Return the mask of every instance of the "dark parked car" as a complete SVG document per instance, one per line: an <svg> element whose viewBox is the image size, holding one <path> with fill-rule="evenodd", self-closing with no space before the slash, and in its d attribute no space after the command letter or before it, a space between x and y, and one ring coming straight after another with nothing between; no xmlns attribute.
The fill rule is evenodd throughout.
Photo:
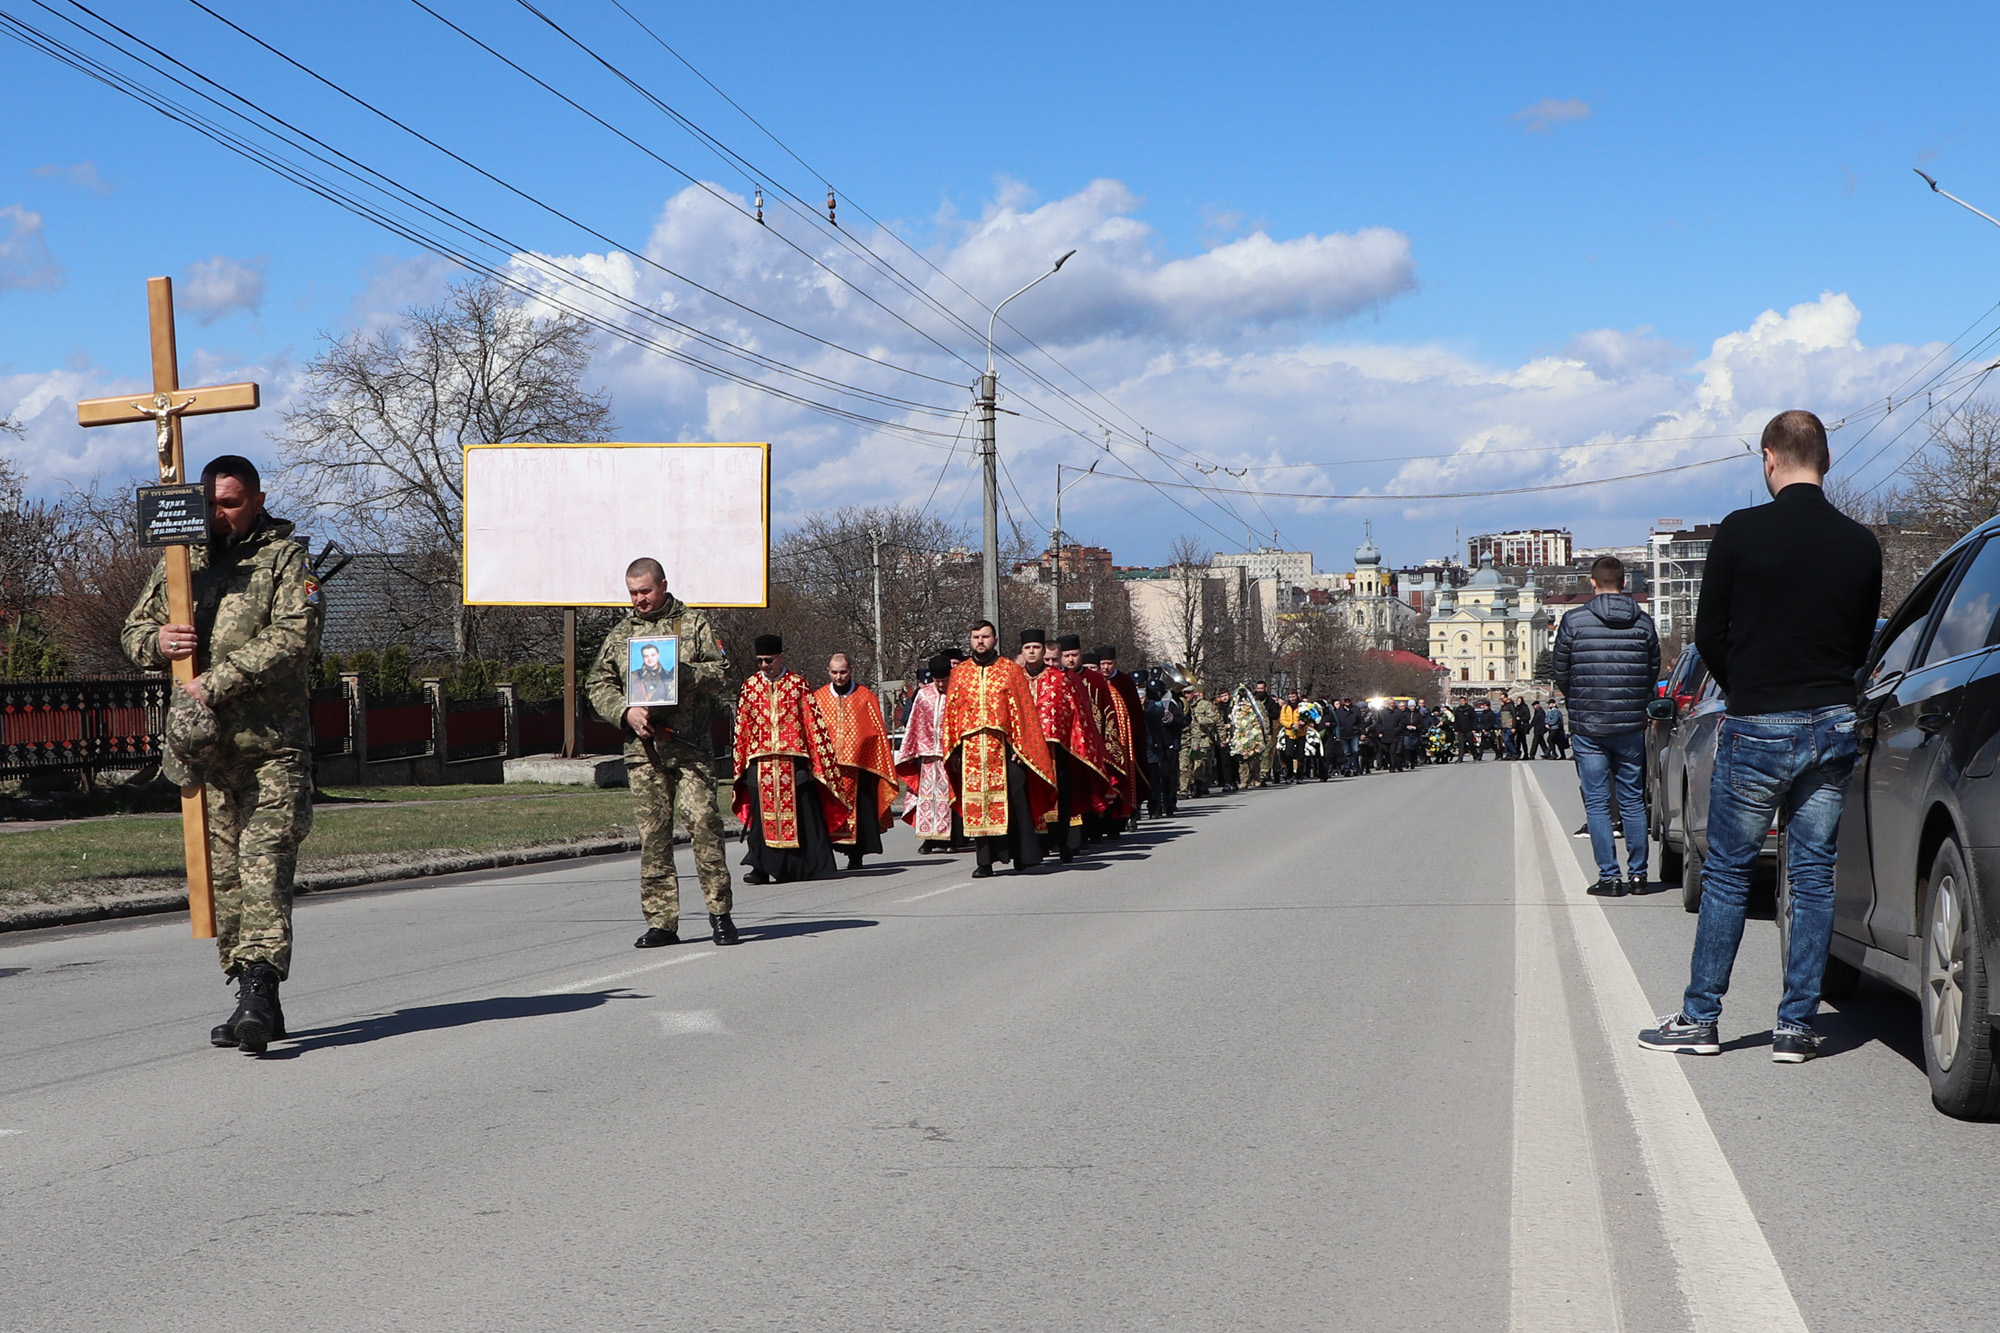
<svg viewBox="0 0 2000 1333"><path fill-rule="evenodd" d="M2000 957L2000 822L2000 627L2000 518L1983 524L1940 558L1878 632L1863 672L1856 726L1860 752L1840 827L1835 884L1836 920L1825 990L1832 997L1848 992L1864 970L1916 996L1921 1004L1926 1065L1936 1106L1957 1117L2000 1115L2000 1070L1996 1070L1993 1028L2000 1001L1989 981L1990 960Z"/></svg>
<svg viewBox="0 0 2000 1333"><path fill-rule="evenodd" d="M1648 825L1659 844L1658 873L1664 882L1680 881L1684 908L1690 913L1699 912L1704 864L1708 856L1707 823L1709 785L1715 762L1719 727L1727 709L1719 687L1703 667L1697 650L1691 645L1683 650L1667 680L1666 693L1649 703L1646 742L1646 766ZM1775 824L1760 856L1760 868L1768 868L1775 880L1779 853Z"/></svg>

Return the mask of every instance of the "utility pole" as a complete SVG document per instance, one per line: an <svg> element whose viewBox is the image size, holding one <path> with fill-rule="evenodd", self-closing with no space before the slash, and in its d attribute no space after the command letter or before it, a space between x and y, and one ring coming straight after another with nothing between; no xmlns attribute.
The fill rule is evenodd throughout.
<svg viewBox="0 0 2000 1333"><path fill-rule="evenodd" d="M1061 505L1062 497L1062 485L1061 480L1062 464L1057 464L1056 469L1056 483L1054 503L1054 525L1051 532L1051 539L1055 561L1051 595L1051 626L1048 634L1057 635L1060 631L1060 616L1062 573L1061 553L1062 547Z"/></svg>
<svg viewBox="0 0 2000 1333"><path fill-rule="evenodd" d="M994 332L1000 311L1007 304L1058 271L1076 252L1073 248L1056 260L1050 269L1011 294L996 305L989 320L986 367L978 383L978 400L980 423L978 448L982 458L983 478L983 533L984 543L982 585L984 618L999 626L998 498L996 426L997 382L993 350Z"/></svg>
<svg viewBox="0 0 2000 1333"><path fill-rule="evenodd" d="M1064 470L1081 473L1067 484L1073 486L1095 472L1099 460L1093 460L1089 468L1080 470L1059 463L1056 468L1056 483L1054 505L1055 515L1052 536L1056 565L1052 597L1050 634L1060 633L1060 620L1062 569L1061 559L1062 541L1062 494L1066 488L1061 476Z"/></svg>
<svg viewBox="0 0 2000 1333"><path fill-rule="evenodd" d="M873 620L875 655L875 682L879 693L886 679L883 646L882 611L882 579L881 552L884 536L882 527L876 526L869 529L873 583Z"/></svg>
<svg viewBox="0 0 2000 1333"><path fill-rule="evenodd" d="M997 509L998 505L996 420L997 376L993 368L989 341L988 367L978 380L979 430L978 446L982 468L982 516L983 528L982 615L997 627L999 622Z"/></svg>

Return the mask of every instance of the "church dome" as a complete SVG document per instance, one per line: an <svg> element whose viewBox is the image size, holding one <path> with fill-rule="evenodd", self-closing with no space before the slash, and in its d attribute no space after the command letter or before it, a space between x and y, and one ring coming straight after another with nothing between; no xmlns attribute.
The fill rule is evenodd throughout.
<svg viewBox="0 0 2000 1333"><path fill-rule="evenodd" d="M1468 586L1478 588L1491 588L1509 586L1494 567L1492 555L1489 553L1481 557L1479 569L1470 580Z"/></svg>
<svg viewBox="0 0 2000 1333"><path fill-rule="evenodd" d="M1373 542L1372 534L1364 537L1364 542L1356 549L1355 556L1357 566L1375 566L1380 564L1381 552Z"/></svg>

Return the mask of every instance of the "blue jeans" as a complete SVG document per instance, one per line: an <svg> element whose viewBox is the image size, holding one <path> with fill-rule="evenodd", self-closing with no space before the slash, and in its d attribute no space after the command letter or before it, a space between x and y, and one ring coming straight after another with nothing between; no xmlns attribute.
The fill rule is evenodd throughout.
<svg viewBox="0 0 2000 1333"><path fill-rule="evenodd" d="M1573 734L1572 746L1581 786L1590 837L1600 879L1616 878L1619 872L1611 811L1615 792L1631 875L1643 877L1648 869L1648 837L1643 795L1644 730L1636 730L1608 736Z"/></svg>
<svg viewBox="0 0 2000 1333"><path fill-rule="evenodd" d="M1780 804L1786 813L1791 914L1784 996L1777 1013L1779 1029L1809 1030L1817 1012L1834 916L1833 876L1837 836L1846 790L1857 758L1854 709L1838 706L1724 719L1719 730L1717 759L1710 787L1703 894L1683 1013L1698 1022L1717 1021L1743 933L1750 876Z"/></svg>

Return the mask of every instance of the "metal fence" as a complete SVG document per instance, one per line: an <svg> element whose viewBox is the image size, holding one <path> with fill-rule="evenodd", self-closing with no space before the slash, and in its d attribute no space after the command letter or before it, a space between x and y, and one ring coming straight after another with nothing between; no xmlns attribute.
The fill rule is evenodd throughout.
<svg viewBox="0 0 2000 1333"><path fill-rule="evenodd" d="M112 678L0 681L0 778L139 767L159 757L159 738L163 729L170 682L162 678Z"/></svg>

